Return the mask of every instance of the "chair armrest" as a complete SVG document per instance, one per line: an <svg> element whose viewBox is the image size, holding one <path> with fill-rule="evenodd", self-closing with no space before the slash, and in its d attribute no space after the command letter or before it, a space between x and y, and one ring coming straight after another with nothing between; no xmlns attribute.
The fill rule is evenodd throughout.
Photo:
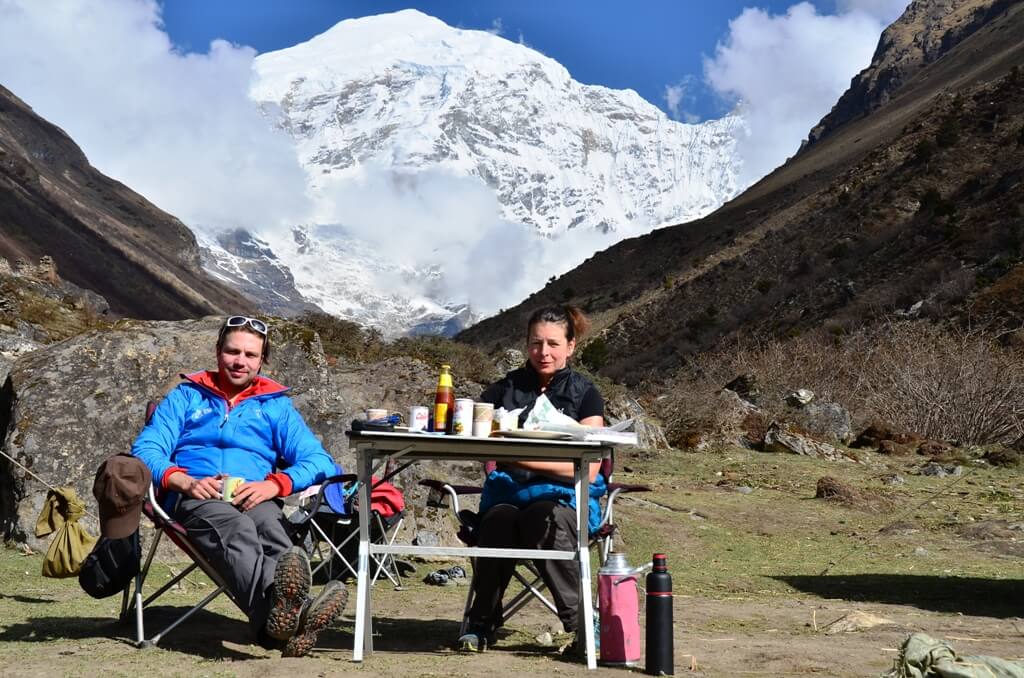
<svg viewBox="0 0 1024 678"><path fill-rule="evenodd" d="M443 481L434 479L424 479L419 481L419 484L431 490L427 500L427 506L442 508L450 506L445 500L445 494L451 500L450 505L454 514L462 525L467 525L465 518L466 512L461 509L459 499L461 495L481 494L483 487L475 486L452 485Z"/></svg>
<svg viewBox="0 0 1024 678"><path fill-rule="evenodd" d="M348 474L342 474L329 477L322 481L310 507L309 512L310 517L316 514L324 500L324 495L326 488L333 484L354 482L358 479L358 475L350 473Z"/></svg>

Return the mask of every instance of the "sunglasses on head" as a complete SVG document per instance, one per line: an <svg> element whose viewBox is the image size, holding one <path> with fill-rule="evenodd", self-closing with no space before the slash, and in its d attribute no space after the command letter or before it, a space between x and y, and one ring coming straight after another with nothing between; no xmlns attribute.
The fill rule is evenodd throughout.
<svg viewBox="0 0 1024 678"><path fill-rule="evenodd" d="M225 322L224 328L233 327L242 327L246 325L250 326L255 331L263 336L267 336L268 330L267 324L261 320L249 317L236 315L228 318Z"/></svg>

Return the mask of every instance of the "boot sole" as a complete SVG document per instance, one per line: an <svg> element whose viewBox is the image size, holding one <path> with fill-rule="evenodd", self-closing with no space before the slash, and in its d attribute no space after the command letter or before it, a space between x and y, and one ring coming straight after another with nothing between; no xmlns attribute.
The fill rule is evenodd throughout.
<svg viewBox="0 0 1024 678"><path fill-rule="evenodd" d="M267 635L278 640L286 640L292 637L298 629L303 605L308 595L311 585L310 565L301 552L289 550L279 559L275 573L273 599L265 627Z"/></svg>
<svg viewBox="0 0 1024 678"><path fill-rule="evenodd" d="M305 655L314 647L319 633L332 623L343 611L347 603L349 594L348 590L342 586L338 586L328 594L326 590L309 607L299 631L288 642L282 652L282 657L300 657Z"/></svg>

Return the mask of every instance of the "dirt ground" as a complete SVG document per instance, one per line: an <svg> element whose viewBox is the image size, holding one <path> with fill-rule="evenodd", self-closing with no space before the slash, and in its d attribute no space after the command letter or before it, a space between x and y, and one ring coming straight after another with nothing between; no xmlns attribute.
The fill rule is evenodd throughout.
<svg viewBox="0 0 1024 678"><path fill-rule="evenodd" d="M1024 499L1021 469L968 468L962 477L938 479L914 475L921 458L873 459L867 464L841 464L737 450L714 453L652 455L640 452L624 463L618 481L648 483L655 492L623 500L617 514L622 534L618 547L637 565L656 550L667 552L674 579L675 675L712 676L877 676L890 669L901 643L916 630L947 641L959 652L1024 659ZM351 662L354 595L342 620L323 634L312 656L291 660L249 644L243 617L225 601L218 601L167 636L156 649L138 650L129 642L133 628L115 620L120 598L95 601L82 594L75 580L49 580L38 576L42 556L9 548L0 550L0 676L105 675L271 676L302 675L592 675L584 666L540 644L538 636L555 630L554 617L534 603L507 623L495 648L483 655L463 655L451 649L465 597L466 585L439 587L423 584L422 577L442 563L420 563L401 592L382 581L374 588L375 652L358 665ZM813 499L815 481L826 473L885 501L849 506ZM199 576L169 593L167 607L155 609L148 623L152 629L210 589ZM829 624L858 610L885 620L879 626L829 634ZM634 669L599 667L599 675L640 673L643 665ZM169 577L169 565L161 565L155 577Z"/></svg>

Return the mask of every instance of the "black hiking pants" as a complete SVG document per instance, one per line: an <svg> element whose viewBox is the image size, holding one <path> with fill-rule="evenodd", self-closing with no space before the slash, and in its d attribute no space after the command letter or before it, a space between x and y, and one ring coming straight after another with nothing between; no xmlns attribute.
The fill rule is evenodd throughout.
<svg viewBox="0 0 1024 678"><path fill-rule="evenodd" d="M578 533L576 529L576 511L572 508L552 501L538 501L522 509L506 504L494 505L482 518L478 533L478 546L493 547L560 550L575 551L578 547ZM517 561L506 558L477 558L473 575L474 601L469 613L469 626L489 633L504 623L501 617L502 599L513 573ZM574 632L577 628L579 593L579 565L573 560L533 560L534 564L548 588L565 631Z"/></svg>

